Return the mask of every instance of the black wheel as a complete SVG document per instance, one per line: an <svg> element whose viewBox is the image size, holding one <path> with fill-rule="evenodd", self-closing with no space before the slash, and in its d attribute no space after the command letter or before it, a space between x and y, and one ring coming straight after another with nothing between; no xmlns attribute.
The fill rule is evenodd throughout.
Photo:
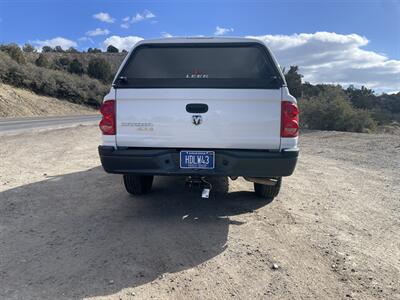
<svg viewBox="0 0 400 300"><path fill-rule="evenodd" d="M124 184L127 192L133 195L140 195L148 193L151 190L154 176L134 175L125 174L124 176L123 174Z"/></svg>
<svg viewBox="0 0 400 300"><path fill-rule="evenodd" d="M278 177L275 185L263 185L265 184L254 183L254 188L256 195L262 198L267 199L272 201L279 193L281 185L282 180L281 176L279 179Z"/></svg>

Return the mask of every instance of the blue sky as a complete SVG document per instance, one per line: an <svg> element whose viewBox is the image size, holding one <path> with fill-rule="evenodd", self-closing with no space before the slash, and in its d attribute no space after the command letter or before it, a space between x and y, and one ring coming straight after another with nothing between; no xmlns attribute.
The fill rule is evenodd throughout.
<svg viewBox="0 0 400 300"><path fill-rule="evenodd" d="M321 65L309 61L309 57L320 57L322 52L327 53L334 49L338 52L334 57L326 56L327 62L340 60L340 53L353 53L356 60L363 54L365 59L357 63L350 73L361 66L367 67L369 60L381 69L366 69L375 72L385 70L400 82L400 0L375 1L371 0L332 0L234 1L221 0L207 1L190 1L178 0L174 1L100 0L0 0L0 43L14 42L22 45L28 41L39 47L45 44L53 45L55 38L66 47L72 45L80 49L91 47L105 47L107 38L122 47L127 47L139 38L152 38L164 35L182 36L205 35L254 36L268 43L283 65L298 64L303 69L306 79L316 82L326 82L326 76L318 76L319 71L315 72L315 66ZM364 83L376 88L387 90L400 90L400 84L396 84L396 80L390 83L381 82L376 78L367 77L360 72L361 79L353 81L358 84ZM346 84L350 76L336 76L331 81ZM303 56L296 61L296 53ZM294 53L287 53L288 46ZM303 44L302 49L297 48L299 43ZM336 65L329 66L332 72ZM319 32L326 34L314 35ZM320 71L327 72L326 68ZM352 49L358 49L355 53Z"/></svg>

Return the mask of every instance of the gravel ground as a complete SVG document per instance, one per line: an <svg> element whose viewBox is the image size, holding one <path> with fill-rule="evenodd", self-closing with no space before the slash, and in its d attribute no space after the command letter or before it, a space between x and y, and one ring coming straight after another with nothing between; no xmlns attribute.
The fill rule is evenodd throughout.
<svg viewBox="0 0 400 300"><path fill-rule="evenodd" d="M271 203L259 200L252 194L252 184L243 180L229 181L225 178L216 180L211 199L201 200L199 189L185 190L182 178L157 178L153 192L145 197L130 197L124 190L120 176L105 174L100 166L96 148L100 140L96 126L81 127L1 137L0 162L0 298L5 299L222 299L400 299L400 137L395 135L324 132L304 132L301 137L301 155L295 175L284 179L280 195Z"/></svg>

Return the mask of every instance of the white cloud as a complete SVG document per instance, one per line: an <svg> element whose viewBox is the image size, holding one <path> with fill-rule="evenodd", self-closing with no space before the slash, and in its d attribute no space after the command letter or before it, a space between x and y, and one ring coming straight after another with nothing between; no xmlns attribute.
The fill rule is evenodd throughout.
<svg viewBox="0 0 400 300"><path fill-rule="evenodd" d="M132 17L131 21L132 23L136 23L144 20L154 18L156 17L152 12L148 10L144 10L142 13L138 13L133 17Z"/></svg>
<svg viewBox="0 0 400 300"><path fill-rule="evenodd" d="M122 19L123 23L119 26L122 28L126 29L130 27L130 17L126 17Z"/></svg>
<svg viewBox="0 0 400 300"><path fill-rule="evenodd" d="M104 40L103 44L104 48L109 47L107 46L112 45L116 47L121 51L121 50L125 50L129 51L135 44L143 39L142 37L134 36L129 36L123 37L114 35Z"/></svg>
<svg viewBox="0 0 400 300"><path fill-rule="evenodd" d="M40 50L43 46L49 46L53 48L56 46L60 46L65 50L71 47L77 47L77 43L74 41L61 37L56 37L56 38L45 40L37 40L31 41L29 42L36 46L36 48Z"/></svg>
<svg viewBox="0 0 400 300"><path fill-rule="evenodd" d="M230 32L232 32L235 30L232 28L225 28L217 26L215 31L214 34L214 35L218 36L226 34Z"/></svg>
<svg viewBox="0 0 400 300"><path fill-rule="evenodd" d="M93 18L100 20L102 22L110 23L114 23L115 21L115 19L111 17L108 13L102 12L96 14L95 15L94 13Z"/></svg>
<svg viewBox="0 0 400 300"><path fill-rule="evenodd" d="M134 16L130 18L131 17L126 17L122 19L123 23L121 25L122 28L129 28L130 26L130 24L136 23L147 20L147 19L151 19L157 17L152 12L148 10L144 10L142 13L138 13Z"/></svg>
<svg viewBox="0 0 400 300"><path fill-rule="evenodd" d="M89 42L93 44L94 42L94 40L92 38L85 36L81 37L77 40L80 42Z"/></svg>
<svg viewBox="0 0 400 300"><path fill-rule="evenodd" d="M136 23L144 20L145 19L143 15L139 13L136 14L136 15L132 17L131 21L132 23Z"/></svg>
<svg viewBox="0 0 400 300"><path fill-rule="evenodd" d="M304 80L313 83L332 83L346 85L352 84L359 85L364 85L370 88L389 91L400 90L400 60L389 59L386 55L375 52L362 49L362 47L366 46L369 42L367 38L356 34L351 34L345 35L332 32L317 32L312 34L306 33L287 35L278 35L248 36L262 40L273 51L281 65L287 68L291 65L298 65L302 74L304 75Z"/></svg>
<svg viewBox="0 0 400 300"><path fill-rule="evenodd" d="M87 31L86 34L88 36L94 37L95 36L107 35L110 34L110 31L107 29L96 28L95 30Z"/></svg>
<svg viewBox="0 0 400 300"><path fill-rule="evenodd" d="M165 38L169 38L173 37L173 35L167 32L163 32L162 31L161 36Z"/></svg>

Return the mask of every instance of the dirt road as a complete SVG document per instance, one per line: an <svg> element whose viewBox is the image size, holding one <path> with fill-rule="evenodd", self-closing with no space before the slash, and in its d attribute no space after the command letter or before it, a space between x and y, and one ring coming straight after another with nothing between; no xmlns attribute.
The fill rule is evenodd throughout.
<svg viewBox="0 0 400 300"><path fill-rule="evenodd" d="M281 193L275 201L269 204L254 198L251 184L242 180L235 181L219 180L210 200L201 200L197 190L185 190L182 179L162 178L156 180L153 193L145 197L131 197L126 194L119 176L105 174L99 166L96 150L99 141L97 127L88 126L44 132L1 137L0 153L0 299L61 299L82 298L105 299L336 299L400 299L400 136L317 132L304 133L301 137L302 152L295 175L284 180ZM278 265L278 269L271 268L274 263Z"/></svg>

